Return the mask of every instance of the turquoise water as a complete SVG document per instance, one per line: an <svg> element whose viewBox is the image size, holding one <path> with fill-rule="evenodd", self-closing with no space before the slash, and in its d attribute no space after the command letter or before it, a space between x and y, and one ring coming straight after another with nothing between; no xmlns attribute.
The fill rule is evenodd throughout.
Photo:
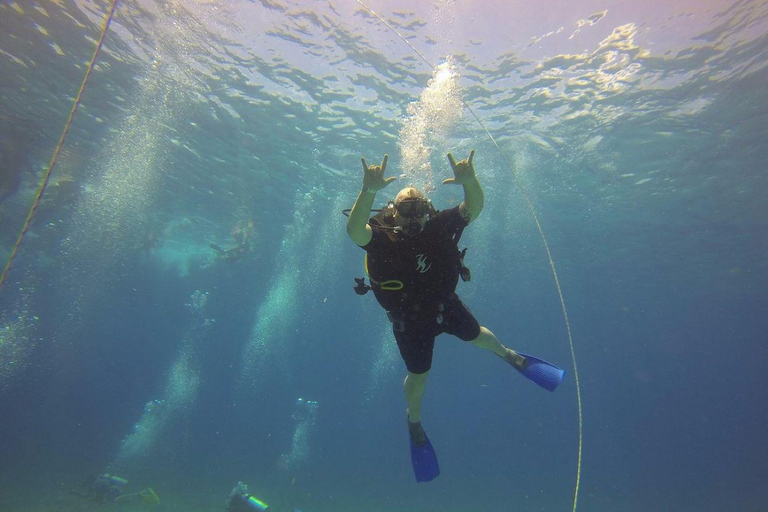
<svg viewBox="0 0 768 512"><path fill-rule="evenodd" d="M91 475L109 472L128 479L131 492L151 486L162 499L157 511L221 511L230 490L240 479L276 512L573 510L579 445L577 390L568 335L546 251L525 197L531 201L551 250L571 324L583 409L583 454L577 511L761 511L768 509L765 420L768 305L767 61L768 7L761 1L606 2L370 1L379 18L355 1L121 1L38 211L0 295L0 511L148 510L142 506L94 503L70 493ZM440 459L442 475L430 484L416 484L410 466L402 389L404 371L387 321L371 295L360 298L350 290L362 271L362 252L347 238L341 210L352 206L362 180L361 157L373 164L389 154L388 173L400 179L377 196L378 207L409 183L425 189L439 209L461 202L461 188L439 184L450 175L446 152L464 159L472 148L487 207L462 236L473 278L457 291L478 318L507 345L557 363L569 372L556 393L542 391L493 357L446 335L438 340L422 418ZM7 259L56 145L100 33L108 2L7 0L0 4L0 254ZM228 260L210 246L227 250L244 242L247 251ZM468 105L495 139L497 146L463 104Z"/></svg>

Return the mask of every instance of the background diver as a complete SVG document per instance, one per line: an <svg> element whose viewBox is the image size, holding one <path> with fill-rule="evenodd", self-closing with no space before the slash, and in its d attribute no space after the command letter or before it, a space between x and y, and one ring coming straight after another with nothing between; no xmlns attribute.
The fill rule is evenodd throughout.
<svg viewBox="0 0 768 512"><path fill-rule="evenodd" d="M123 490L128 484L128 480L118 476L109 474L102 474L97 476L88 478L83 484L83 490L72 490L71 493L94 502L103 503L134 503L146 505L155 505L160 503L159 497L151 487L137 493L127 493ZM231 491L225 503L225 512L270 512L274 509L253 495L243 482L238 482ZM295 512L302 512L297 509L291 509Z"/></svg>
<svg viewBox="0 0 768 512"><path fill-rule="evenodd" d="M255 227L252 219L248 218L237 223L231 233L234 241L234 245L227 249L225 249L214 243L210 243L209 247L215 251L218 257L226 261L231 262L238 261L244 258L252 252L251 242L255 233Z"/></svg>
<svg viewBox="0 0 768 512"><path fill-rule="evenodd" d="M159 497L152 488L147 488L141 491L135 493L131 493L124 491L129 481L121 477L109 474L102 474L97 476L88 478L84 483L81 490L73 490L72 493L88 500L100 503L140 503L146 505L155 505L160 503Z"/></svg>
<svg viewBox="0 0 768 512"><path fill-rule="evenodd" d="M363 157L363 186L349 215L346 232L354 242L366 251L366 270L376 299L386 311L402 358L407 368L404 389L407 405L407 418L413 467L417 482L429 481L439 476L439 467L434 450L421 424L421 405L432 361L435 337L445 332L494 353L534 382L551 391L559 385L565 373L562 369L529 355L517 352L503 345L489 329L480 325L455 292L460 275L468 280L469 274L463 264L463 253L458 250L458 241L464 228L478 217L484 206L484 195L473 166L474 149L468 158L457 163L450 152L447 156L454 175L442 183L463 185L465 199L456 207L437 212L421 191L411 187L402 189L390 205L369 219L376 193L394 181L395 177L384 178L388 156L384 155L382 164L369 166ZM358 280L357 292L361 293L362 280Z"/></svg>
<svg viewBox="0 0 768 512"><path fill-rule="evenodd" d="M232 490L226 502L226 512L272 512L273 508L250 493L247 486L242 482L238 482ZM301 512L301 510L293 508L291 512Z"/></svg>

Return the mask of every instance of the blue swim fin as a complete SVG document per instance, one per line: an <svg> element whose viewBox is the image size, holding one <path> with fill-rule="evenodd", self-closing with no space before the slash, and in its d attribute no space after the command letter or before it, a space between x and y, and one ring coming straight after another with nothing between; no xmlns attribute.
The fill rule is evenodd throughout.
<svg viewBox="0 0 768 512"><path fill-rule="evenodd" d="M428 482L439 476L440 472L437 457L429 439L425 436L425 442L419 446L414 445L413 440L411 440L411 458L415 477L417 482Z"/></svg>
<svg viewBox="0 0 768 512"><path fill-rule="evenodd" d="M543 360L530 355L519 352L517 353L526 359L526 364L524 368L519 370L525 377L549 391L554 391L563 380L565 374L564 370Z"/></svg>

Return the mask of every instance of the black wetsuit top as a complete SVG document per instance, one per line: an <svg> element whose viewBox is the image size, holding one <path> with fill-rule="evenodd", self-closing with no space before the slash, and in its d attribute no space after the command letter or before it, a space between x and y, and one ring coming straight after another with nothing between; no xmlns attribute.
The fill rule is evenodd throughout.
<svg viewBox="0 0 768 512"><path fill-rule="evenodd" d="M438 212L427 221L424 230L414 237L378 226L392 226L392 212L386 210L369 221L373 231L372 241L362 247L367 253L369 275L376 298L384 309L397 315L418 312L428 315L441 302L453 296L460 276L461 260L457 244L459 233L468 223L461 214L458 206ZM390 280L402 281L402 290L384 290L377 284Z"/></svg>

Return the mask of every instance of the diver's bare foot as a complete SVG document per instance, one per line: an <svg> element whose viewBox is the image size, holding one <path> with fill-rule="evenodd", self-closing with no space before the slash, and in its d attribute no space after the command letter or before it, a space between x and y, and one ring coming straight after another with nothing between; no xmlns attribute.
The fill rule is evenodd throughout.
<svg viewBox="0 0 768 512"><path fill-rule="evenodd" d="M427 439L425 432L420 422L414 423L408 421L409 436L412 444L417 447L425 444Z"/></svg>
<svg viewBox="0 0 768 512"><path fill-rule="evenodd" d="M411 441L414 446L420 446L426 443L426 435L420 421L412 422L410 418L410 413L409 409L406 409L408 427L409 431L409 436Z"/></svg>

